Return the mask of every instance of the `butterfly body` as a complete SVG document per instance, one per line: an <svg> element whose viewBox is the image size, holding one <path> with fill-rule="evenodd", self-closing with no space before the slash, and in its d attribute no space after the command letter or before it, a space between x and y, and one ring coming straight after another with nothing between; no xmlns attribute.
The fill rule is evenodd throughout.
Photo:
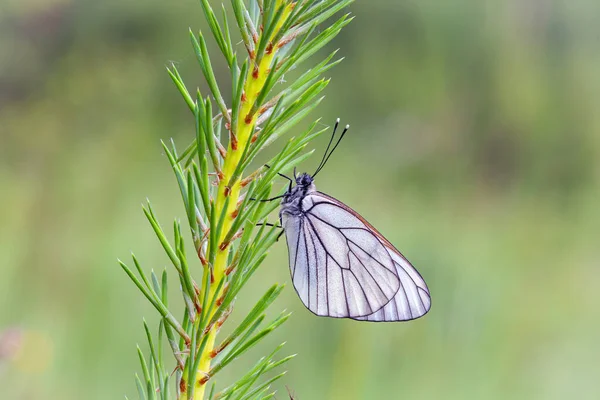
<svg viewBox="0 0 600 400"><path fill-rule="evenodd" d="M295 176L295 187L291 178L289 188L283 196L280 212L280 222L285 234L288 248L290 271L294 287L304 305L316 315L338 318L349 318L365 321L402 321L416 319L427 313L431 305L429 291L422 277L404 256L380 233L360 215L342 202L317 190L313 178L320 170L331 154L327 155L313 176L306 173Z"/></svg>

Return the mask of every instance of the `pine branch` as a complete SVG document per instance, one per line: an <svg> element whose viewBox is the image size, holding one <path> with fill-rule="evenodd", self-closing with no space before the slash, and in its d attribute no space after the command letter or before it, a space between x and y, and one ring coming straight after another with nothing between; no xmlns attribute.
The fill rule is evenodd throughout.
<svg viewBox="0 0 600 400"><path fill-rule="evenodd" d="M279 235L278 228L260 224L278 207L277 203L249 201L253 198L269 198L277 174L290 170L312 153L303 151L310 141L324 130L315 130L318 121L313 123L298 136L289 139L268 163L270 167L247 172L251 162L257 160L262 150L282 137L317 107L329 82L321 76L341 60L334 60L335 51L284 86L283 76L301 64L332 40L351 19L344 14L327 27L321 26L352 0L247 0L231 0L234 19L230 22L223 4L219 18L207 0L200 1L210 32L231 71L231 104L227 104L216 79L203 32L190 33L193 49L210 92L210 96L203 96L198 89L192 96L174 64L167 71L193 115L196 128L194 138L180 155L174 143L163 143L163 149L172 168L186 213L187 229L177 220L173 223L173 239L169 240L148 201L143 211L172 265L178 284L169 286L167 270L163 271L160 280L153 271L147 275L136 257L132 255L134 270L119 260L121 267L162 317L156 334L144 323L149 350L146 354L137 347L143 374L135 378L140 399L170 399L170 382L175 381L176 398L180 400L273 398L271 384L283 376L284 372L264 381L265 374L290 360L294 356L276 357L283 344L261 359L236 382L216 392L215 377L225 368L258 344L286 321L290 315L284 312L267 324L266 312L284 288L274 284L226 338L219 337L219 330L234 309L235 299L265 258ZM184 308L178 308L168 303L168 287L180 287ZM170 368L161 351L165 337L173 354L174 363ZM244 57L240 57L234 44L241 39ZM186 245L185 229L190 231L192 242ZM225 128L229 137L222 142L220 131Z"/></svg>

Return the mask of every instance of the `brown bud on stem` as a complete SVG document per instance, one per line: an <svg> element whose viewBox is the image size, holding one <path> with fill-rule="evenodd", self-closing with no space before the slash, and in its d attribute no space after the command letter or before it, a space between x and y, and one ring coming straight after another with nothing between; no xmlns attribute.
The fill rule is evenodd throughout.
<svg viewBox="0 0 600 400"><path fill-rule="evenodd" d="M230 132L230 144L233 151L237 150L238 146L238 141L236 136L231 130Z"/></svg>
<svg viewBox="0 0 600 400"><path fill-rule="evenodd" d="M198 384L201 385L203 385L207 383L210 378L210 375L206 374L205 376L198 380Z"/></svg>

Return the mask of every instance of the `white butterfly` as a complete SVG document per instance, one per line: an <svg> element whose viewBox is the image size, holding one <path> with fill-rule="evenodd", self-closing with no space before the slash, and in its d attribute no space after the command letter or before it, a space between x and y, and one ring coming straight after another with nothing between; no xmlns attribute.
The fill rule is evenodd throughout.
<svg viewBox="0 0 600 400"><path fill-rule="evenodd" d="M429 291L422 277L404 256L368 222L352 209L341 202L316 190L313 178L323 167L349 128L345 128L332 150L328 153L340 119L335 124L332 137L320 165L312 176L306 173L296 176L293 188L291 177L289 189L282 197L280 220L286 236L292 280L299 297L307 308L316 315L370 321L403 321L419 318L429 311L431 304Z"/></svg>

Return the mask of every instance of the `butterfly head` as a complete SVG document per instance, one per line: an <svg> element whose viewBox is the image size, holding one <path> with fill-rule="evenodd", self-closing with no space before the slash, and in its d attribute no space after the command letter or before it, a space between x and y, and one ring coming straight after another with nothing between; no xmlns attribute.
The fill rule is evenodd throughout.
<svg viewBox="0 0 600 400"><path fill-rule="evenodd" d="M316 190L313 179L311 175L307 173L303 173L295 177L296 186L290 187L286 195L287 199L289 200L297 198L302 198L308 194Z"/></svg>
<svg viewBox="0 0 600 400"><path fill-rule="evenodd" d="M311 175L307 173L302 173L295 178L296 181L296 185L302 187L306 188L310 187L313 183L313 179Z"/></svg>
<svg viewBox="0 0 600 400"><path fill-rule="evenodd" d="M316 190L313 179L309 173L303 173L295 177L296 186L290 185L288 191L284 194L282 204L286 209L288 213L294 213L301 209L300 204L303 198Z"/></svg>

